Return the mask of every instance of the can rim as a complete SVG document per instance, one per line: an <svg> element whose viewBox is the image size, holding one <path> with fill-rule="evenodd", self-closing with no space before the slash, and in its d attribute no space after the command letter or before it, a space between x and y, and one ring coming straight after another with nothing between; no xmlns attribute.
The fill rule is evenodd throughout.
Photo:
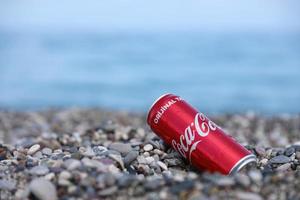
<svg viewBox="0 0 300 200"><path fill-rule="evenodd" d="M229 173L229 175L233 175L239 171L245 166L249 163L252 162L256 162L256 156L252 154L248 155L239 160L232 168Z"/></svg>
<svg viewBox="0 0 300 200"><path fill-rule="evenodd" d="M162 95L157 98L152 104L148 110L147 115L147 121L150 126L149 121L150 114L152 110L156 103L164 97L171 94L172 93L166 93Z"/></svg>

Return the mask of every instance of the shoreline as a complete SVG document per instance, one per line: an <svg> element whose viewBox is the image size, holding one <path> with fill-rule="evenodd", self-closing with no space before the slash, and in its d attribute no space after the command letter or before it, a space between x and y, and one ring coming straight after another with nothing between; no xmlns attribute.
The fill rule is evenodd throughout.
<svg viewBox="0 0 300 200"><path fill-rule="evenodd" d="M283 115L263 116L256 113L208 115L212 120L258 157L257 162L246 167L239 173L233 176L225 176L197 171L185 161L173 150L162 142L147 126L145 113L129 113L125 111L110 111L102 109L71 108L67 109L52 109L36 111L0 111L0 197L4 199L21 199L34 197L40 199L57 199L70 198L95 199L99 198L110 199L140 199L144 198L153 199L212 199L216 198L243 199L299 199L300 169L300 115Z"/></svg>

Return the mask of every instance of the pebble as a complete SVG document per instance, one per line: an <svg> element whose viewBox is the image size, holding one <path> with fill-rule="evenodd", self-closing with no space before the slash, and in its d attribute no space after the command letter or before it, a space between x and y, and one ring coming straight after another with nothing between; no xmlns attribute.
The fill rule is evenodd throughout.
<svg viewBox="0 0 300 200"><path fill-rule="evenodd" d="M108 149L106 147L102 146L94 146L93 149L94 153L99 156L100 154L100 156L104 154L104 153L108 151Z"/></svg>
<svg viewBox="0 0 300 200"><path fill-rule="evenodd" d="M144 156L138 156L137 159L138 163L141 164L147 164L147 161Z"/></svg>
<svg viewBox="0 0 300 200"><path fill-rule="evenodd" d="M52 155L52 149L46 147L42 149L42 153L45 155L50 156Z"/></svg>
<svg viewBox="0 0 300 200"><path fill-rule="evenodd" d="M127 166L133 162L138 156L139 155L138 151L130 151L124 158L124 164Z"/></svg>
<svg viewBox="0 0 300 200"><path fill-rule="evenodd" d="M284 153L285 155L289 157L293 154L295 153L295 149L292 147L290 147L286 149Z"/></svg>
<svg viewBox="0 0 300 200"><path fill-rule="evenodd" d="M144 184L145 189L148 190L154 190L160 187L161 187L162 184L161 183L162 181L161 180L156 178L156 180L154 177L154 179L146 181Z"/></svg>
<svg viewBox="0 0 300 200"><path fill-rule="evenodd" d="M235 197L240 200L263 200L263 198L258 194L250 192L246 192L242 191L244 192L240 191L242 192L237 192L235 193Z"/></svg>
<svg viewBox="0 0 300 200"><path fill-rule="evenodd" d="M143 147L144 151L146 151L147 152L153 150L153 146L151 144L147 144Z"/></svg>
<svg viewBox="0 0 300 200"><path fill-rule="evenodd" d="M49 172L49 168L47 166L41 165L40 166L36 166L30 169L29 172L30 174L37 175L44 175L48 173Z"/></svg>
<svg viewBox="0 0 300 200"><path fill-rule="evenodd" d="M148 165L155 161L155 159L154 158L150 156L151 157L146 157L145 160L146 158L146 162Z"/></svg>
<svg viewBox="0 0 300 200"><path fill-rule="evenodd" d="M11 191L15 189L16 187L16 182L13 180L1 180L0 178L0 190L5 190ZM1 191L0 192L0 198L1 196Z"/></svg>
<svg viewBox="0 0 300 200"><path fill-rule="evenodd" d="M38 151L40 150L40 145L38 144L34 144L36 145L31 146L27 152L28 155L32 155Z"/></svg>
<svg viewBox="0 0 300 200"><path fill-rule="evenodd" d="M217 185L222 187L231 186L235 184L234 179L230 177L219 177L218 179L217 177L216 183Z"/></svg>
<svg viewBox="0 0 300 200"><path fill-rule="evenodd" d="M49 181L43 178L39 178L31 181L29 187L30 192L38 199L43 200L57 200L57 194L55 186Z"/></svg>
<svg viewBox="0 0 300 200"><path fill-rule="evenodd" d="M170 189L171 193L177 194L183 191L189 190L195 187L195 182L190 180L187 180L183 181L177 184L173 185Z"/></svg>
<svg viewBox="0 0 300 200"><path fill-rule="evenodd" d="M248 187L251 183L250 179L247 175L243 174L237 174L235 177L235 179L237 182L238 183L245 187Z"/></svg>
<svg viewBox="0 0 300 200"><path fill-rule="evenodd" d="M64 162L64 166L69 170L74 170L80 167L81 166L81 162L79 160L73 159L69 159L65 161Z"/></svg>
<svg viewBox="0 0 300 200"><path fill-rule="evenodd" d="M260 159L260 163L263 165L261 166L265 166L268 162L269 160L265 158L261 160Z"/></svg>
<svg viewBox="0 0 300 200"><path fill-rule="evenodd" d="M116 162L120 165L121 169L124 169L124 163L122 157L119 155L114 154L110 154L109 157L116 161Z"/></svg>
<svg viewBox="0 0 300 200"><path fill-rule="evenodd" d="M270 162L268 163L275 164L284 164L289 162L292 160L288 157L283 155L279 155L279 156L274 157L268 161Z"/></svg>
<svg viewBox="0 0 300 200"><path fill-rule="evenodd" d="M250 170L248 174L249 176L253 182L257 183L261 182L262 178L262 176L261 172L260 172L256 170L251 170L251 172Z"/></svg>
<svg viewBox="0 0 300 200"><path fill-rule="evenodd" d="M258 146L256 148L255 146L255 151L257 154L258 155L263 157L263 155L264 157L266 153L265 148Z"/></svg>
<svg viewBox="0 0 300 200"><path fill-rule="evenodd" d="M125 155L131 151L132 149L131 145L127 143L123 143L115 142L117 143L113 143L109 145L109 149L114 150L119 152L123 155Z"/></svg>
<svg viewBox="0 0 300 200"><path fill-rule="evenodd" d="M114 194L118 189L118 187L117 186L113 186L102 190L99 192L98 191L98 195L103 196L109 196Z"/></svg>
<svg viewBox="0 0 300 200"><path fill-rule="evenodd" d="M164 170L168 170L168 168L166 164L160 161L157 161L158 166L162 169Z"/></svg>
<svg viewBox="0 0 300 200"><path fill-rule="evenodd" d="M291 163L286 163L282 165L277 168L276 170L280 172L285 171L286 171L291 168Z"/></svg>

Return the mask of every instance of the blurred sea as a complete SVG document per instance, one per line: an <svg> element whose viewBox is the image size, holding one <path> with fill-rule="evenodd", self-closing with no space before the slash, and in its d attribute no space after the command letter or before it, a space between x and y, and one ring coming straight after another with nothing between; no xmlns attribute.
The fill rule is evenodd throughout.
<svg viewBox="0 0 300 200"><path fill-rule="evenodd" d="M211 113L255 111L261 113L295 113L300 112L300 34L292 33L196 33L151 33L147 34L117 33L20 33L0 31L0 107L17 109L38 108L43 108L51 106L88 106L139 111L146 111L153 101L162 94L170 92L181 96L202 111Z"/></svg>

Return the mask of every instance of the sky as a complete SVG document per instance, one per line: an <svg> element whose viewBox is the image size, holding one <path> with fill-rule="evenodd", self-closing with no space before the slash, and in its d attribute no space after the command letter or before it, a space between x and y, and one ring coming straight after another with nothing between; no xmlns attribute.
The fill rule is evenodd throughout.
<svg viewBox="0 0 300 200"><path fill-rule="evenodd" d="M29 30L40 31L47 31L51 30L64 31L72 30L83 31L112 31L116 30L135 31L161 31L184 30L208 31L212 30L217 31L243 31L247 32L252 31L300 31L300 1L294 0L279 0L273 1L251 0L242 1L226 0L207 1L201 0L182 1L176 0L153 0L149 1L133 0L114 0L104 1L94 0L86 1L64 0L65 1L57 0L46 1L34 0L21 1L15 0L2 0L0 3L0 29L9 30L25 31Z"/></svg>

